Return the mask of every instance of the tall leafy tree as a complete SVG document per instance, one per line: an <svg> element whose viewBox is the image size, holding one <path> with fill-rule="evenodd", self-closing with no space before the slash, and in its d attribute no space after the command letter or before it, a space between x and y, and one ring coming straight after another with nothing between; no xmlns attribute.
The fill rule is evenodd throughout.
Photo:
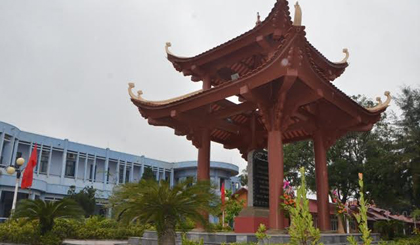
<svg viewBox="0 0 420 245"><path fill-rule="evenodd" d="M142 179L147 180L151 180L149 179L155 180L156 178L154 173L153 172L152 168L149 166L145 166L143 176L142 174Z"/></svg>
<svg viewBox="0 0 420 245"><path fill-rule="evenodd" d="M110 201L113 206L118 219L124 222L139 222L143 224L151 224L155 226L157 232L159 245L175 245L175 229L177 225L182 226L187 219L203 224L204 226L208 225L208 220L201 214L206 212L215 213L218 205L219 199L215 193L215 189L211 186L210 182L195 182L191 177L185 181L177 184L171 188L168 182L164 181L158 182L154 180L141 180L140 183L129 183L119 186L111 198Z"/></svg>
<svg viewBox="0 0 420 245"><path fill-rule="evenodd" d="M411 189L410 198L416 207L420 207L420 88L403 87L400 94L396 98L396 103L402 111L401 117L396 120L396 123L398 127L398 134L399 152L401 156L401 160L400 164L406 167L408 175L406 181L411 184Z"/></svg>
<svg viewBox="0 0 420 245"><path fill-rule="evenodd" d="M81 206L84 211L84 213L85 217L89 217L93 215L94 215L96 203L96 197L95 199L96 189L92 187L94 186L87 186L78 192L76 192L75 186L71 186L68 192L68 197L65 197L73 200Z"/></svg>
<svg viewBox="0 0 420 245"><path fill-rule="evenodd" d="M243 169L241 175L239 175L240 182L242 186L247 186L248 184L248 174L246 169Z"/></svg>
<svg viewBox="0 0 420 245"><path fill-rule="evenodd" d="M53 228L55 219L58 218L69 218L78 219L83 218L83 211L79 205L73 200L69 199L65 199L58 201L53 201L49 202L42 200L32 200L26 199L19 202L13 215L13 218L23 218L27 220L27 221L38 220L40 228L41 236L45 234Z"/></svg>

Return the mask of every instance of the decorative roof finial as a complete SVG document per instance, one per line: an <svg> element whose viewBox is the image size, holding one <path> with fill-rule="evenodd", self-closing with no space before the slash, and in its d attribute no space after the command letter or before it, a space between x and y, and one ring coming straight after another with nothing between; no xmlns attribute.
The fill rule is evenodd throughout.
<svg viewBox="0 0 420 245"><path fill-rule="evenodd" d="M170 52L169 47L171 47L171 42L166 42L165 46L165 50L168 55L173 55L171 51Z"/></svg>
<svg viewBox="0 0 420 245"><path fill-rule="evenodd" d="M135 84L133 83L128 83L129 87L128 85L128 92L131 98L136 100L140 100L142 99L141 95L144 93L140 90L137 91L137 95L135 95L132 91L132 90L135 86Z"/></svg>
<svg viewBox="0 0 420 245"><path fill-rule="evenodd" d="M345 48L344 47L343 52L345 55L345 56L342 61L335 63L338 64L343 64L347 63L348 60L350 55L348 50L349 49Z"/></svg>
<svg viewBox="0 0 420 245"><path fill-rule="evenodd" d="M261 24L260 15L258 11L257 13L257 17L256 26L260 24Z"/></svg>
<svg viewBox="0 0 420 245"><path fill-rule="evenodd" d="M302 10L298 2L296 2L295 7L295 13L293 25L296 26L301 26L302 22Z"/></svg>
<svg viewBox="0 0 420 245"><path fill-rule="evenodd" d="M370 108L366 108L368 111L373 112L377 112L386 109L389 105L391 101L392 98L389 91L387 91L383 94L387 97L387 100L384 102L383 103L380 97L377 97L376 100L378 101L378 105L374 107Z"/></svg>

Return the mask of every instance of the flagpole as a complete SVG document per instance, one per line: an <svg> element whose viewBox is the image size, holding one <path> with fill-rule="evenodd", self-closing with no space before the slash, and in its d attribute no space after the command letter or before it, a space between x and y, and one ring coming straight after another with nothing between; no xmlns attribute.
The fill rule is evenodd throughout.
<svg viewBox="0 0 420 245"><path fill-rule="evenodd" d="M20 167L23 165L25 160L22 158L18 158L16 161L15 165L10 165L6 170L8 174L13 175L15 172L16 174L16 180L14 193L11 212L12 214L16 207L16 205L18 193L19 184L21 175L21 171Z"/></svg>
<svg viewBox="0 0 420 245"><path fill-rule="evenodd" d="M222 215L222 227L225 227L225 223L224 221L225 217L224 219L225 215L224 209L223 208Z"/></svg>
<svg viewBox="0 0 420 245"><path fill-rule="evenodd" d="M16 207L17 197L18 193L18 189L20 180L20 172L21 171L17 172L17 176L15 186L13 201L12 206L11 213L13 213Z"/></svg>

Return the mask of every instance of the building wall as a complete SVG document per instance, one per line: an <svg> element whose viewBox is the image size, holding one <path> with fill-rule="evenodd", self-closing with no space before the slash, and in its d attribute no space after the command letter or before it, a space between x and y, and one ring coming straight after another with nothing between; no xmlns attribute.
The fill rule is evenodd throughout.
<svg viewBox="0 0 420 245"><path fill-rule="evenodd" d="M66 195L71 185L75 186L77 192L87 186L92 186L97 189L97 198L106 200L111 194L113 187L121 183L132 182L138 182L141 178L145 166L151 167L157 180L167 180L173 183L187 178L196 176L197 162L191 161L172 163L135 155L114 151L108 148L105 149L54 138L22 131L12 125L0 121L0 164L1 168L0 183L0 217L4 217L9 205L9 197L15 184L16 175L10 176L2 169L14 163L19 156L25 157L25 166L36 143L38 149L38 157L37 166L34 172L34 181L31 189L19 190L23 198L28 197L46 199L60 199ZM218 162L211 162L210 176L212 180L219 189L221 181L225 182L226 189L238 186L238 179L234 177L239 171L238 167L230 163ZM173 172L174 179L170 180Z"/></svg>

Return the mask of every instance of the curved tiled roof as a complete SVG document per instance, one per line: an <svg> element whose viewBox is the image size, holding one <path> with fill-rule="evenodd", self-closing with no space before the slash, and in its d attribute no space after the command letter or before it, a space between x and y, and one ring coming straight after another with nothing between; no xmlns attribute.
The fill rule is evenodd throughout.
<svg viewBox="0 0 420 245"><path fill-rule="evenodd" d="M268 24L271 19L275 21L282 17L283 24L285 29L289 29L292 24L287 0L277 0L274 6L267 17L261 23L257 25L252 29L234 38L211 49L192 57L179 57L172 54L168 52L168 60L175 62L184 62L198 59L213 52L213 51L221 49L253 33L257 32L262 29ZM280 11L283 16L279 16Z"/></svg>
<svg viewBox="0 0 420 245"><path fill-rule="evenodd" d="M129 93L133 102L137 105L144 105L154 107L162 106L181 101L197 96L204 93L207 93L213 90L222 88L222 87L230 85L233 82L238 83L246 79L250 76L258 72L270 64L273 60L277 59L281 52L286 41L289 37L291 40L291 30L293 29L292 27L286 35L285 34L285 39L282 40L271 57L261 64L256 68L247 72L243 76L236 80L229 83L223 83L220 85L207 90L200 90L170 99L161 101L154 101L144 100L141 96L143 93L140 89L137 96L132 93L131 88L134 88L134 84L130 83L129 86Z"/></svg>

